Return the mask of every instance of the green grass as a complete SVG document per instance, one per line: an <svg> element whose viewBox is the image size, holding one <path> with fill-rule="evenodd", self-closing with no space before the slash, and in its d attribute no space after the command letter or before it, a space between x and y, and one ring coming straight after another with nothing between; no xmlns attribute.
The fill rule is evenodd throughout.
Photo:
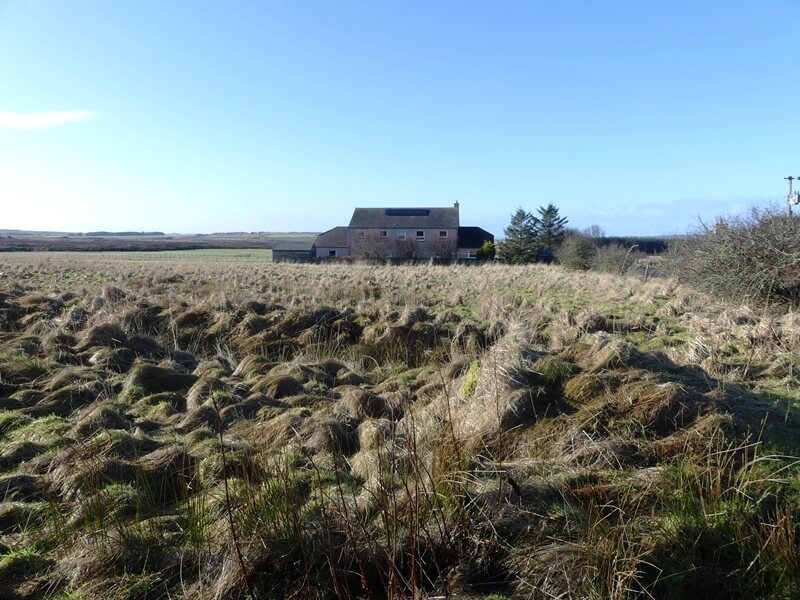
<svg viewBox="0 0 800 600"><path fill-rule="evenodd" d="M137 261L234 261L257 262L272 262L272 249L194 249L192 250L139 251L101 252L51 252L52 258L68 259Z"/></svg>

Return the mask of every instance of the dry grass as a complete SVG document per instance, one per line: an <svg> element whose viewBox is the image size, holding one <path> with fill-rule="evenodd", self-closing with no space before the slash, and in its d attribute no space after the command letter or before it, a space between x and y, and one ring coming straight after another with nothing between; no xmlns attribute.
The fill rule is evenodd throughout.
<svg viewBox="0 0 800 600"><path fill-rule="evenodd" d="M640 279L538 266L432 266L172 264L42 254L0 255L0 593L14 598L231 598L258 597L597 597L788 597L800 578L796 523L800 521L800 476L795 465L800 337L800 317L726 305L668 280Z"/></svg>

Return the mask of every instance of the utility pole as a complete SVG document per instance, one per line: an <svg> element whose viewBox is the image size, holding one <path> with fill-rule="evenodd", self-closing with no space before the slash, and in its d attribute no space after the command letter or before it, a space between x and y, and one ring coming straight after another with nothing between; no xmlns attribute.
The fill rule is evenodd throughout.
<svg viewBox="0 0 800 600"><path fill-rule="evenodd" d="M789 216L792 216L792 206L795 205L795 206L800 204L800 192L793 192L793 181L796 180L800 181L800 176L797 177L789 176L784 178L784 179L788 181L789 188L789 192L787 198L787 203Z"/></svg>

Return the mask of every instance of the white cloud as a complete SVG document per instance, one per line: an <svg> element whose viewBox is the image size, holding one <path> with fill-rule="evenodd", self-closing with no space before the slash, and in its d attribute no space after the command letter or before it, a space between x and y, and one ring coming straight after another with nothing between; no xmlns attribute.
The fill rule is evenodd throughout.
<svg viewBox="0 0 800 600"><path fill-rule="evenodd" d="M75 122L79 122L93 119L98 115L91 111L46 111L30 113L24 113L5 111L0 111L0 128L31 130L41 129Z"/></svg>

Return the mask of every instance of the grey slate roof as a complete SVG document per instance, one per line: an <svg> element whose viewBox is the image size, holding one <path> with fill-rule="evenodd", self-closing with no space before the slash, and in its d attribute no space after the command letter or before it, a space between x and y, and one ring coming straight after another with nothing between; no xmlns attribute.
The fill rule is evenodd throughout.
<svg viewBox="0 0 800 600"><path fill-rule="evenodd" d="M401 229L412 229L416 228L425 229L456 229L459 225L459 208L449 207L447 208L355 208L350 224L351 228L367 229L372 228Z"/></svg>
<svg viewBox="0 0 800 600"><path fill-rule="evenodd" d="M466 227L459 227L458 232L458 244L459 248L466 248L475 249L480 248L485 241L489 241L494 242L494 235L480 227L468 226Z"/></svg>
<svg viewBox="0 0 800 600"><path fill-rule="evenodd" d="M349 247L349 240L348 227L340 226L331 229L318 235L315 242L315 246L320 247L331 247L329 248L345 247Z"/></svg>
<svg viewBox="0 0 800 600"><path fill-rule="evenodd" d="M309 240L302 241L283 241L276 243L273 247L273 251L286 252L311 252L313 245L313 241Z"/></svg>

